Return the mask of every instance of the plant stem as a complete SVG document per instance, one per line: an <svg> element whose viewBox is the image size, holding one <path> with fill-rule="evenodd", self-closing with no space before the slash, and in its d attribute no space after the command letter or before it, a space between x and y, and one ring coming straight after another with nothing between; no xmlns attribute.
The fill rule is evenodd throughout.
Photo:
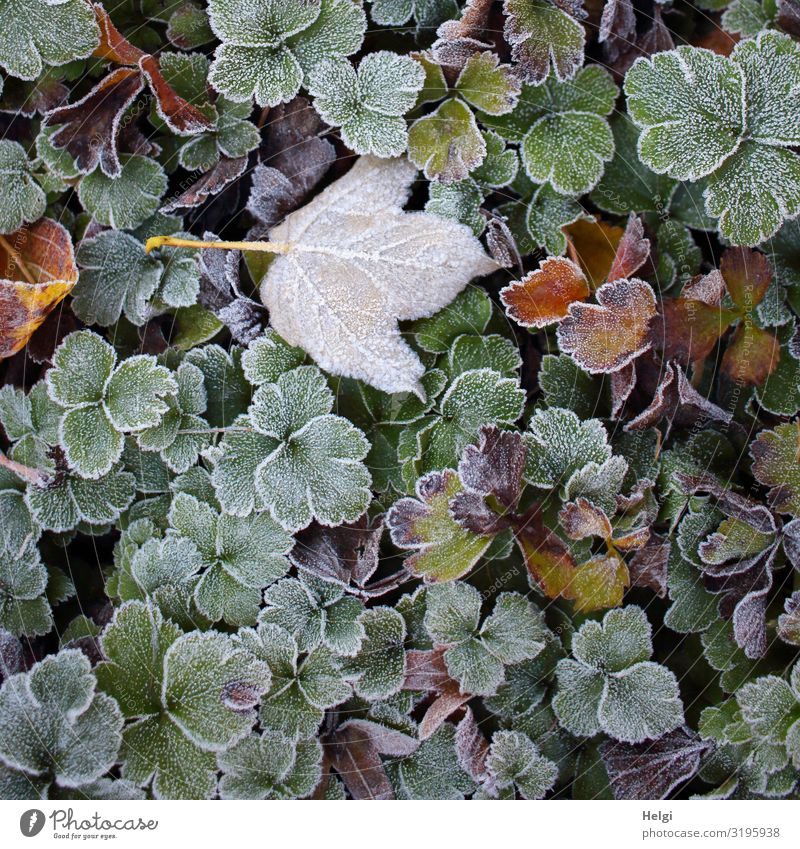
<svg viewBox="0 0 800 849"><path fill-rule="evenodd" d="M248 251L265 252L280 254L286 254L293 246L289 243L276 242L278 243L255 241L204 241L185 239L169 236L155 236L148 239L145 246L146 253L164 246L173 247L204 248Z"/></svg>
<svg viewBox="0 0 800 849"><path fill-rule="evenodd" d="M28 283L32 285L37 285L37 282L26 265L20 253L9 243L5 237L0 236L0 245L7 253L9 257L19 268ZM13 267L9 264L10 267L8 273L10 274Z"/></svg>

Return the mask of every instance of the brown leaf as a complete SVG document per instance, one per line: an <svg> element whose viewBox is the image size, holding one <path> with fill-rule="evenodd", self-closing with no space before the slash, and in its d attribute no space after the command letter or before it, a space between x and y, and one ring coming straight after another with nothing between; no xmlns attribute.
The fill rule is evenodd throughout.
<svg viewBox="0 0 800 849"><path fill-rule="evenodd" d="M525 519L515 531L515 539L524 559L529 574L547 597L553 599L560 597L567 599L574 599L574 589L572 585L575 576L576 564L568 547L559 537L544 526L540 515L537 512Z"/></svg>
<svg viewBox="0 0 800 849"><path fill-rule="evenodd" d="M33 333L42 323L50 312L75 286L78 276L71 239L65 228L50 219L44 218L31 225L27 225L14 233L0 237L0 270L2 274L0 281L0 357L9 357L24 347Z"/></svg>
<svg viewBox="0 0 800 849"><path fill-rule="evenodd" d="M613 63L620 55L628 50L635 40L636 34L636 19L631 0L606 0L601 16L599 29L598 40L604 47L604 54L608 61Z"/></svg>
<svg viewBox="0 0 800 849"><path fill-rule="evenodd" d="M100 43L92 55L98 58L104 59L116 64L133 66L138 65L139 60L148 54L133 45L116 29L110 17L101 4L97 3L94 6L95 18L100 28Z"/></svg>
<svg viewBox="0 0 800 849"><path fill-rule="evenodd" d="M483 784L488 778L486 762L489 751L489 744L480 729L471 709L467 706L464 716L456 726L455 747L458 761L463 770L478 784Z"/></svg>
<svg viewBox="0 0 800 849"><path fill-rule="evenodd" d="M493 47L484 37L493 0L469 0L459 20L448 20L441 24L437 30L437 39L431 47L431 52L437 64L455 69L460 71L474 53L489 50Z"/></svg>
<svg viewBox="0 0 800 849"><path fill-rule="evenodd" d="M719 269L714 269L706 275L698 275L687 282L680 293L682 298L703 302L709 306L719 306L726 291L725 281Z"/></svg>
<svg viewBox="0 0 800 849"><path fill-rule="evenodd" d="M777 20L778 24L782 30L794 36L800 36L800 4L795 0L777 0L778 15Z"/></svg>
<svg viewBox="0 0 800 849"><path fill-rule="evenodd" d="M566 503L559 514L559 521L567 536L574 540L580 540L595 536L608 540L612 537L612 528L609 518L601 508L597 507L581 496L573 502Z"/></svg>
<svg viewBox="0 0 800 849"><path fill-rule="evenodd" d="M247 166L247 156L234 159L221 157L218 163L205 173L195 182L180 194L163 205L160 211L164 213L169 213L182 208L192 208L200 205L211 197L215 196L244 173Z"/></svg>
<svg viewBox="0 0 800 849"><path fill-rule="evenodd" d="M428 708L420 723L418 731L420 740L426 740L434 734L452 714L468 702L471 696L461 693L456 685L454 689L444 692L435 699Z"/></svg>
<svg viewBox="0 0 800 849"><path fill-rule="evenodd" d="M122 170L119 158L118 143L122 116L143 89L144 82L138 70L124 67L112 71L81 99L72 104L52 110L45 116L44 126L62 125L50 139L56 148L64 149L74 158L77 168L83 173L90 173L98 164L105 175L112 177L119 176Z"/></svg>
<svg viewBox="0 0 800 849"><path fill-rule="evenodd" d="M501 290L500 297L509 317L522 326L541 328L564 318L568 313L570 305L577 301L582 301L589 297L590 291L586 278L578 265L569 259L560 257L548 257L540 262L539 269L530 272L522 279L513 283Z"/></svg>
<svg viewBox="0 0 800 849"><path fill-rule="evenodd" d="M622 278L629 278L646 263L650 255L650 241L645 236L642 222L635 214L631 212L624 234L617 247L613 262L607 278L608 282L612 282Z"/></svg>
<svg viewBox="0 0 800 849"><path fill-rule="evenodd" d="M765 255L756 250L743 247L728 248L723 255L720 264L720 269L730 296L741 312L749 313L761 302L772 279L772 270Z"/></svg>
<svg viewBox="0 0 800 849"><path fill-rule="evenodd" d="M736 312L721 307L709 305L702 300L680 297L676 298L664 298L661 303L659 317L654 323L653 336L654 345L662 350L665 360L676 360L685 365L691 362L701 362L708 356L722 335L737 317Z"/></svg>
<svg viewBox="0 0 800 849"><path fill-rule="evenodd" d="M570 354L579 365L590 373L609 373L621 369L651 347L650 324L656 313L656 299L652 289L647 283L636 278L618 280L604 284L596 292L597 304L572 303L568 316L562 320L557 332L560 350Z"/></svg>
<svg viewBox="0 0 800 849"><path fill-rule="evenodd" d="M671 540L653 533L645 546L635 553L628 565L633 586L651 588L659 598L665 598L667 594L667 569L671 548Z"/></svg>
<svg viewBox="0 0 800 849"><path fill-rule="evenodd" d="M610 375L611 417L615 419L619 417L625 404L636 386L637 377L635 361L630 363Z"/></svg>
<svg viewBox="0 0 800 849"><path fill-rule="evenodd" d="M713 421L720 421L727 424L732 420L732 414L722 409L697 392L686 377L682 369L675 363L667 363L652 400L646 409L625 425L624 429L628 431L645 429L656 425L664 419L668 419L668 430L675 421L680 424L692 424L698 420Z"/></svg>
<svg viewBox="0 0 800 849"><path fill-rule="evenodd" d="M512 510L516 508L523 486L522 478L524 470L527 452L524 440L519 433L501 430L496 425L483 425L479 431L479 440L477 445L471 444L465 448L458 466L459 477L466 488L485 496L493 496L505 510Z"/></svg>
<svg viewBox="0 0 800 849"><path fill-rule="evenodd" d="M406 654L406 675L402 689L416 691L433 691L440 692L444 690L452 680L443 659L445 647L428 650L419 650L411 649Z"/></svg>
<svg viewBox="0 0 800 849"><path fill-rule="evenodd" d="M395 795L372 736L357 725L346 723L337 729L331 737L327 748L331 761L354 800L373 799L394 799Z"/></svg>
<svg viewBox="0 0 800 849"><path fill-rule="evenodd" d="M757 327L747 316L736 329L724 353L721 364L721 369L733 382L758 386L762 386L777 366L781 357L780 344L773 332Z"/></svg>
<svg viewBox="0 0 800 849"><path fill-rule="evenodd" d="M164 77L157 58L151 55L142 56L138 63L140 70L148 82L155 98L157 111L161 118L173 132L179 135L192 135L213 129L216 124L196 107L177 94Z"/></svg>
<svg viewBox="0 0 800 849"><path fill-rule="evenodd" d="M563 228L568 238L568 250L571 257L579 263L592 289L599 287L607 278L615 258L617 248L625 232L621 227L609 224L599 219L582 218Z"/></svg>
<svg viewBox="0 0 800 849"><path fill-rule="evenodd" d="M608 773L615 799L644 800L655 800L667 798L676 787L694 776L700 767L701 757L713 747L713 743L701 740L698 734L685 726L668 733L657 740L634 744L624 743L608 740L600 744L600 753Z"/></svg>
<svg viewBox="0 0 800 849"><path fill-rule="evenodd" d="M486 241L490 254L501 267L508 268L515 267L522 270L522 259L514 237L505 221L499 217L493 216L488 219L486 226Z"/></svg>

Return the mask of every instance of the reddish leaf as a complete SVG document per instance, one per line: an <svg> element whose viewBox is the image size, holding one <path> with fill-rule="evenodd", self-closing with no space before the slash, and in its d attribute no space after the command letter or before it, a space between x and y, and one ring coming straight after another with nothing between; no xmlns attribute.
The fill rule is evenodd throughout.
<svg viewBox="0 0 800 849"><path fill-rule="evenodd" d="M46 115L44 122L46 126L63 125L50 137L54 146L65 149L74 158L77 168L83 173L89 173L99 164L101 169L107 176L116 177L122 172L118 151L121 117L143 89L142 75L136 70L129 68L119 68L114 70L79 101L53 110Z"/></svg>
<svg viewBox="0 0 800 849"><path fill-rule="evenodd" d="M665 360L676 360L684 364L705 360L722 335L738 316L734 311L711 305L701 300L679 297L663 299L659 316L654 325L653 338L655 346L661 348Z"/></svg>
<svg viewBox="0 0 800 849"><path fill-rule="evenodd" d="M191 135L213 129L215 124L196 107L177 94L164 77L157 58L150 55L145 55L139 59L139 67L146 78L155 97L157 110L159 115L173 132L179 135Z"/></svg>
<svg viewBox="0 0 800 849"><path fill-rule="evenodd" d="M445 648L437 648L430 650L409 650L406 654L406 675L403 685L403 690L422 691L435 691L440 692L446 688L451 679L443 658Z"/></svg>
<svg viewBox="0 0 800 849"><path fill-rule="evenodd" d="M761 301L772 279L772 271L766 256L758 251L743 247L737 247L726 250L720 262L720 269L731 297L741 312L747 313L753 310Z"/></svg>
<svg viewBox="0 0 800 849"><path fill-rule="evenodd" d="M699 275L693 278L685 284L681 292L681 297L689 300L701 301L709 306L718 306L721 302L726 290L724 277L718 269L714 269L706 275Z"/></svg>
<svg viewBox="0 0 800 849"><path fill-rule="evenodd" d="M516 508L523 486L522 478L526 457L526 447L522 436L515 432L500 430L496 425L485 425L480 428L478 445L467 445L458 466L459 477L466 488L486 496L492 496L508 511Z"/></svg>
<svg viewBox="0 0 800 849"><path fill-rule="evenodd" d="M568 547L558 536L545 527L539 515L536 513L525 520L515 531L515 539L522 554L529 574L547 597L553 599L560 597L571 600L575 597L572 582L575 576L576 564Z"/></svg>
<svg viewBox="0 0 800 849"><path fill-rule="evenodd" d="M635 278L617 280L603 285L596 292L597 304L572 303L568 315L560 324L557 333L560 349L571 356L585 370L591 373L609 373L621 369L650 347L650 323L656 314L656 300L652 288L644 281Z"/></svg>
<svg viewBox="0 0 800 849"><path fill-rule="evenodd" d="M166 203L161 208L161 212L169 213L182 208L192 208L200 205L223 190L228 185L238 179L244 172L247 166L247 156L234 159L223 157L214 166L180 194Z"/></svg>
<svg viewBox="0 0 800 849"><path fill-rule="evenodd" d="M480 729L471 709L467 706L464 716L456 727L455 746L458 761L463 770L478 784L483 784L487 779L486 761L489 751L489 744Z"/></svg>
<svg viewBox="0 0 800 849"><path fill-rule="evenodd" d="M608 282L630 277L646 263L650 255L650 241L645 237L642 222L635 214L631 213L623 236L618 245L612 265L608 275Z"/></svg>
<svg viewBox="0 0 800 849"><path fill-rule="evenodd" d="M418 731L419 739L424 741L434 734L452 714L467 703L471 697L460 692L457 685L452 689L447 691L438 696L430 705L420 723Z"/></svg>
<svg viewBox="0 0 800 849"><path fill-rule="evenodd" d="M574 540L581 540L590 537L598 537L608 540L612 535L612 527L607 515L603 510L590 503L587 499L581 497L572 502L568 502L559 513L559 521L567 536Z"/></svg>
<svg viewBox="0 0 800 849"><path fill-rule="evenodd" d="M586 278L578 265L567 258L549 257L540 262L539 269L535 270L501 290L500 297L509 316L521 326L540 328L562 319L568 314L569 306L576 301L582 301L589 297L590 291Z"/></svg>
<svg viewBox="0 0 800 849"><path fill-rule="evenodd" d="M65 228L50 219L44 218L7 236L0 237L0 357L9 357L24 347L33 333L42 323L50 312L75 286L78 276L71 239Z"/></svg>
<svg viewBox="0 0 800 849"><path fill-rule="evenodd" d="M634 744L624 743L608 740L601 744L600 753L608 773L615 799L655 800L667 798L676 787L694 776L700 767L701 757L712 748L712 743L704 741L693 731L685 727L668 733L657 740Z"/></svg>
<svg viewBox="0 0 800 849"><path fill-rule="evenodd" d="M767 378L776 368L780 359L780 343L773 332L757 327L747 316L737 328L723 355L721 366L722 369L734 382L759 386L763 385Z"/></svg>
<svg viewBox="0 0 800 849"><path fill-rule="evenodd" d="M104 59L116 64L133 66L138 65L139 60L148 54L133 45L117 30L108 14L100 3L95 3L94 7L95 17L100 29L100 42L93 55L98 58Z"/></svg>
<svg viewBox="0 0 800 849"><path fill-rule="evenodd" d="M635 362L632 362L610 375L611 417L615 419L619 417L624 406L636 385L637 375Z"/></svg>
<svg viewBox="0 0 800 849"><path fill-rule="evenodd" d="M437 39L432 46L431 51L436 62L443 66L461 70L474 53L493 49L493 45L485 40L484 35L492 5L492 0L471 0L465 7L459 20L448 20L441 24L437 31Z"/></svg>

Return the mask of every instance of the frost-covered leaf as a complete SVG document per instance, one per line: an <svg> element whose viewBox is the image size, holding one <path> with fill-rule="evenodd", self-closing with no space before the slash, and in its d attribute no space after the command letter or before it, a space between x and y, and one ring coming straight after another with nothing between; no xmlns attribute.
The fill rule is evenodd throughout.
<svg viewBox="0 0 800 849"><path fill-rule="evenodd" d="M462 582L451 582L431 587L426 594L427 608L425 616L425 626L436 645L445 646L444 659L449 674L457 680L463 693L492 695L504 679L506 665L534 657L544 649L543 626L540 615L530 602L517 594L503 593L498 596L493 613L478 627L482 597L475 588Z"/></svg>
<svg viewBox="0 0 800 849"><path fill-rule="evenodd" d="M126 229L137 227L156 211L167 187L167 178L161 165L156 161L145 156L125 154L120 157L121 171L119 177L111 178L97 170L81 179L78 189L78 196L85 209L100 223L113 228Z"/></svg>
<svg viewBox="0 0 800 849"><path fill-rule="evenodd" d="M29 638L49 632L53 624L51 606L45 594L48 581L47 569L41 561L40 556L35 544L31 543L21 549L12 549L6 545L0 548L0 628L16 636Z"/></svg>
<svg viewBox="0 0 800 849"><path fill-rule="evenodd" d="M261 283L261 298L269 309L272 326L290 344L304 348L320 366L338 374L355 377L387 392L420 391L419 380L424 370L420 361L401 338L394 321L430 315L449 303L473 276L489 273L497 267L464 225L422 213L403 213L401 209L415 175L414 167L404 160L383 161L363 156L345 176L269 233L271 241L291 243L290 251L274 260Z"/></svg>
<svg viewBox="0 0 800 849"><path fill-rule="evenodd" d="M573 78L583 64L585 37L583 27L567 13L546 0L504 0L504 10L507 16L504 33L506 39L512 48L512 57L517 64L517 70L522 79L537 86L544 82L550 72L551 64L556 78L562 80Z"/></svg>
<svg viewBox="0 0 800 849"><path fill-rule="evenodd" d="M454 744L455 731L452 725L444 724L412 754L402 759L396 759L386 765L398 798L403 799L463 799L464 794L473 790L473 783L459 765Z"/></svg>
<svg viewBox="0 0 800 849"><path fill-rule="evenodd" d="M46 197L44 193L32 175L30 162L24 148L17 142L4 139L0 141L0 174L6 187L6 194L0 215L0 233L10 234L18 230L25 223L34 222L44 214Z"/></svg>
<svg viewBox="0 0 800 849"><path fill-rule="evenodd" d="M500 296L507 313L512 319L522 326L540 328L563 319L568 315L570 306L573 302L586 300L590 295L590 289L581 269L570 259L555 257L548 257L539 263L539 269L530 272L522 279L514 282L502 290Z"/></svg>
<svg viewBox="0 0 800 849"><path fill-rule="evenodd" d="M117 230L109 230L81 242L76 259L81 269L79 279L73 293L73 308L77 316L88 324L113 325L123 314L136 325L144 324L149 316L148 302L158 287L163 268L159 260L145 254L141 243L131 235Z"/></svg>
<svg viewBox="0 0 800 849"><path fill-rule="evenodd" d="M331 414L334 398L318 368L302 366L279 376L276 383L263 384L256 390L247 417L226 434L219 447L221 454L212 475L217 494L226 510L243 517L253 510L269 508L273 516L288 530L306 527L315 518L328 526L357 519L368 506L370 477L362 462L369 448L363 433L342 417Z"/></svg>
<svg viewBox="0 0 800 849"><path fill-rule="evenodd" d="M347 60L329 60L318 64L309 77L309 91L314 97L314 107L327 124L340 127L342 139L347 146L357 154L374 154L381 157L399 156L405 151L408 139L405 120L402 116L413 107L424 81L424 71L421 65L411 58L384 51L367 54L360 62L357 73Z"/></svg>
<svg viewBox="0 0 800 849"><path fill-rule="evenodd" d="M470 179L450 183L432 182L429 187L429 199L425 206L425 211L446 218L459 222L469 227L476 236L480 236L485 226L485 220L480 210L484 198L481 189Z"/></svg>
<svg viewBox="0 0 800 849"><path fill-rule="evenodd" d="M217 755L217 763L222 772L219 788L221 799L301 799L309 796L319 780L321 773L322 747L316 739L293 741L276 732L265 731L259 735L252 734L242 740L230 749Z"/></svg>
<svg viewBox="0 0 800 849"><path fill-rule="evenodd" d="M574 302L570 305L568 314L560 323L557 333L560 350L571 355L580 366L592 374L617 372L651 347L650 323L656 314L656 300L652 287L635 277L629 280L624 278L603 284L596 292L597 304Z"/></svg>
<svg viewBox="0 0 800 849"><path fill-rule="evenodd" d="M565 484L574 472L591 462L600 464L611 458L611 450L605 430L599 420L591 419L582 422L574 412L564 409L552 408L547 410L536 410L529 424L529 433L525 435L527 453L525 479L534 486L546 489Z"/></svg>
<svg viewBox="0 0 800 849"><path fill-rule="evenodd" d="M557 765L542 755L537 747L525 734L515 731L499 731L494 734L486 761L486 768L499 788L515 786L524 799L542 799L554 785L558 774Z"/></svg>
<svg viewBox="0 0 800 849"><path fill-rule="evenodd" d="M48 218L41 218L35 223L8 235L5 243L12 246L10 252L4 245L0 246L0 357L7 357L22 349L30 340L32 335L42 324L50 313L73 288L78 278L71 239L65 228ZM22 263L27 271L27 276L22 269Z"/></svg>
<svg viewBox="0 0 800 849"><path fill-rule="evenodd" d="M601 731L622 742L638 743L661 736L683 724L683 709L675 676L670 670L647 659L652 655L651 627L641 607L629 606L623 609L609 611L601 623L591 621L584 624L573 638L573 654L576 660L566 659L559 661L557 668L559 689L553 700L553 708L561 724L576 736L592 736Z"/></svg>
<svg viewBox="0 0 800 849"><path fill-rule="evenodd" d="M208 798L215 787L215 751L223 751L247 735L256 718L254 707L270 686L269 666L228 635L210 632L182 634L176 626L163 619L157 608L135 601L121 606L101 636L105 660L96 672L102 689L116 698L125 717L134 721L124 731L123 776L143 786L153 780L153 793L159 798Z"/></svg>
<svg viewBox="0 0 800 849"><path fill-rule="evenodd" d="M92 7L81 0L8 0L0 10L0 63L10 75L26 80L33 80L42 73L44 65L63 65L73 60L89 56L98 44L99 33Z"/></svg>
<svg viewBox="0 0 800 849"><path fill-rule="evenodd" d="M232 625L254 625L258 614L263 589L286 573L288 564L284 556L292 546L292 539L266 514L252 514L245 518L219 513L211 506L186 493L177 493L168 514L172 531L178 538L190 540L197 548L202 575L193 593L198 609L212 621L224 620Z"/></svg>
<svg viewBox="0 0 800 849"><path fill-rule="evenodd" d="M343 659L342 666L346 677L353 682L355 692L363 698L370 700L386 698L399 691L405 678L405 650L406 626L402 616L390 607L376 607L362 612L357 620L364 632L364 639L354 657Z"/></svg>
<svg viewBox="0 0 800 849"><path fill-rule="evenodd" d="M267 0L212 0L209 5L210 26L222 43L217 49L209 77L210 84L233 101L244 102L254 96L260 106L272 106L289 101L296 93L306 77L326 58L340 58L354 53L361 45L366 27L366 17L360 3L349 0L283 0L279 4Z"/></svg>
<svg viewBox="0 0 800 849"><path fill-rule="evenodd" d="M610 783L616 799L630 799L651 800L667 798L681 784L692 778L698 771L702 757L711 746L690 729L683 727L670 732L657 740L644 743L632 744L607 741L601 744L600 751L609 774Z"/></svg>
<svg viewBox="0 0 800 849"><path fill-rule="evenodd" d="M755 245L776 232L784 220L800 213L800 162L787 148L797 143L800 130L796 121L797 80L800 73L800 49L787 34L765 31L752 40L741 41L728 57L686 46L637 61L628 73L625 85L630 116L643 131L639 141L639 156L655 171L679 179L695 180L710 176L705 196L706 213L719 218L720 233L735 244Z"/></svg>
<svg viewBox="0 0 800 849"><path fill-rule="evenodd" d="M499 64L499 59L496 54L488 51L483 53L474 53L466 62L455 83L455 90L469 103L476 108L491 115L500 115L510 112L515 106L521 89L519 80L515 77L510 66Z"/></svg>
<svg viewBox="0 0 800 849"><path fill-rule="evenodd" d="M800 423L795 422L777 425L773 430L762 431L750 446L750 453L753 459L753 474L760 483L770 487L769 498L774 510L796 516L800 515L800 466L798 462L798 447L800 443Z"/></svg>
<svg viewBox="0 0 800 849"><path fill-rule="evenodd" d="M605 163L612 158L614 151L613 137L605 116L611 112L617 91L610 74L598 66L588 66L580 71L574 80L561 82L552 78L539 87L525 87L517 111L509 117L530 127L525 133L520 150L523 166L529 178L536 184L548 183L561 195L579 196L594 187L602 175Z"/></svg>
<svg viewBox="0 0 800 849"><path fill-rule="evenodd" d="M443 102L436 111L419 119L410 127L408 140L409 157L416 166L422 169L427 179L450 183L466 179L470 171L475 169L483 163L486 155L486 143L478 127L475 117L469 107L459 100L452 98Z"/></svg>
<svg viewBox="0 0 800 849"><path fill-rule="evenodd" d="M529 239L533 241L533 246L543 247L549 255L563 256L567 249L567 238L563 229L584 216L583 208L572 198L560 194L546 182L534 191L527 209L520 209L522 224Z"/></svg>
<svg viewBox="0 0 800 849"><path fill-rule="evenodd" d="M313 737L322 721L325 710L346 700L351 695L351 688L345 681L340 662L328 648L321 646L307 655L300 656L294 638L279 626L261 623L256 630L241 630L237 639L256 657L268 664L272 677L272 685L262 702L260 721L263 728L279 732L292 739Z"/></svg>
<svg viewBox="0 0 800 849"><path fill-rule="evenodd" d="M6 768L34 783L41 781L45 785L53 781L60 787L75 788L92 782L109 770L116 760L120 744L123 719L115 700L96 690L96 680L87 657L77 649L66 649L37 663L28 671L7 677L0 692L0 756Z"/></svg>

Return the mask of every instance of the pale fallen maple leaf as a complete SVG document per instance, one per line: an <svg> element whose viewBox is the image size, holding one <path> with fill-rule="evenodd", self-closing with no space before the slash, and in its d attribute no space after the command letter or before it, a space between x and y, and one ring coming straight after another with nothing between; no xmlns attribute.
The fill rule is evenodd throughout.
<svg viewBox="0 0 800 849"><path fill-rule="evenodd" d="M426 212L402 210L418 171L406 158L389 160L361 156L348 173L270 231L269 242L213 243L209 246L277 252L260 285L261 299L269 309L271 326L290 344L303 348L321 367L337 375L354 377L388 393L410 391L425 397L420 381L425 369L418 357L402 338L397 322L431 315L446 306L474 278L499 269L467 226ZM181 241L158 236L148 241L148 249Z"/></svg>

